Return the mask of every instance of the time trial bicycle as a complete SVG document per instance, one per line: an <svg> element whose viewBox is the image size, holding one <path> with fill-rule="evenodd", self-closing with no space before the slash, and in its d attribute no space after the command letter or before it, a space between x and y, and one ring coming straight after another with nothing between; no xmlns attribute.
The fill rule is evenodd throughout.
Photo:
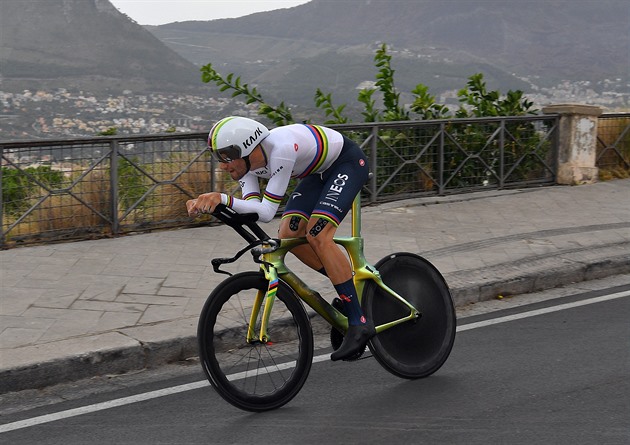
<svg viewBox="0 0 630 445"><path fill-rule="evenodd" d="M257 214L239 214L225 205L219 205L212 214L236 231L248 244L232 258L214 258L212 264L215 272L232 275L217 286L207 299L200 315L198 326L199 354L203 369L211 384L222 398L240 409L257 412L278 408L290 401L302 388L310 371L314 353L314 339L311 319L320 315L331 327L330 336L333 349L339 348L349 324L339 299L328 302L287 267L284 260L290 249L307 242L305 238L273 239L257 223ZM373 266L366 261L363 251L364 241L361 235L361 207L359 194L355 199L351 210L352 231L350 237L335 237L335 242L347 251L354 273L353 278L365 316L374 322L377 334L367 343L371 353L386 370L399 377L413 379L426 377L437 371L448 358L454 343L456 328L455 310L449 289L442 275L430 262L416 254L404 252L387 255ZM220 269L223 264L235 262L248 250L256 261L260 270L231 274ZM307 312L301 301L314 310ZM361 352L350 359L359 358Z"/></svg>

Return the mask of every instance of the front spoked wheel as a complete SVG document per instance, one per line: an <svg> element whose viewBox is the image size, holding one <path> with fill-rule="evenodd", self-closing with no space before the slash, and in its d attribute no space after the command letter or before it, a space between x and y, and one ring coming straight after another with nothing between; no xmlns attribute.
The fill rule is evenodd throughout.
<svg viewBox="0 0 630 445"><path fill-rule="evenodd" d="M397 376L410 379L426 377L438 370L448 358L454 343L456 328L456 320L454 307L448 286L439 271L424 258L410 253L398 253L387 256L375 264L385 284L411 303L423 315L417 320L403 323L380 333L370 341L369 346L374 356L383 367ZM366 316L374 321L376 326L408 315L408 309L371 281L366 286L363 295L363 306Z"/></svg>
<svg viewBox="0 0 630 445"><path fill-rule="evenodd" d="M262 273L248 272L232 276L219 285L209 297L201 313L198 328L199 353L203 368L211 384L225 400L241 409L251 411L263 411L277 408L289 402L299 391L305 382L311 367L313 355L313 337L309 319L303 307L286 284L280 283L272 310L267 331L269 339L263 342L259 340L247 341L249 321L257 295L266 291L268 283ZM260 315L255 328L257 338L260 331Z"/></svg>

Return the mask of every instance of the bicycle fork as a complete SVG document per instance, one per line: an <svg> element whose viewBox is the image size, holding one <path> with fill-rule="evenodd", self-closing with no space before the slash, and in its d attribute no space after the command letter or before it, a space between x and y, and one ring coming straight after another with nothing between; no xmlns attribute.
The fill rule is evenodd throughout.
<svg viewBox="0 0 630 445"><path fill-rule="evenodd" d="M276 297L279 284L278 276L275 267L268 265L263 265L261 268L265 274L265 278L268 283L268 288L265 290L258 290L256 296L250 317L247 335L247 342L251 344L259 341L264 344L268 343L270 339L268 333L268 323L273 306ZM260 331L257 336L255 329L256 324L262 308L262 313Z"/></svg>

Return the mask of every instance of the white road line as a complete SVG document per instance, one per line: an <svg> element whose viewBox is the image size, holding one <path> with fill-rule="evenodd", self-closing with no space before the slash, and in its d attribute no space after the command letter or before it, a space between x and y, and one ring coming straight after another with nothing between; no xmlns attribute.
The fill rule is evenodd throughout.
<svg viewBox="0 0 630 445"><path fill-rule="evenodd" d="M624 297L630 296L630 291L626 291L617 293L564 304L559 305L507 316L482 321L458 326L457 332L493 325L540 315L578 307L602 302Z"/></svg>
<svg viewBox="0 0 630 445"><path fill-rule="evenodd" d="M0 425L0 433L12 431L90 413L127 405L161 397L180 393L201 388L209 385L208 381L204 380L148 392L113 400L35 417L2 425ZM458 332L484 327L568 309L630 296L630 291L616 293L578 301L493 319L462 325L457 328ZM329 360L329 353L313 357L313 363ZM236 374L228 377L232 381L244 376Z"/></svg>
<svg viewBox="0 0 630 445"><path fill-rule="evenodd" d="M38 425L81 415L135 403L160 397L179 393L200 388L209 385L209 381L199 381L191 383L163 389L148 392L100 403L44 415L2 425L0 425L0 433L26 428Z"/></svg>

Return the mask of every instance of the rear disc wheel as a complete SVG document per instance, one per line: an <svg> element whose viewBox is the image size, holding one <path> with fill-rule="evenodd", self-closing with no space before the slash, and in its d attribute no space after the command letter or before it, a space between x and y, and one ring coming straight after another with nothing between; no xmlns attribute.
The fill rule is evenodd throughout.
<svg viewBox="0 0 630 445"><path fill-rule="evenodd" d="M422 314L419 319L403 323L381 332L368 343L374 356L382 366L390 372L400 377L413 379L426 377L437 371L448 358L454 343L456 328L455 310L448 286L439 271L427 260L417 255L409 253L395 253L384 258L375 265L385 284L411 303ZM397 301L374 283L370 282L366 286L363 295L363 306L365 314L377 325L405 317L409 313L408 308Z"/></svg>

